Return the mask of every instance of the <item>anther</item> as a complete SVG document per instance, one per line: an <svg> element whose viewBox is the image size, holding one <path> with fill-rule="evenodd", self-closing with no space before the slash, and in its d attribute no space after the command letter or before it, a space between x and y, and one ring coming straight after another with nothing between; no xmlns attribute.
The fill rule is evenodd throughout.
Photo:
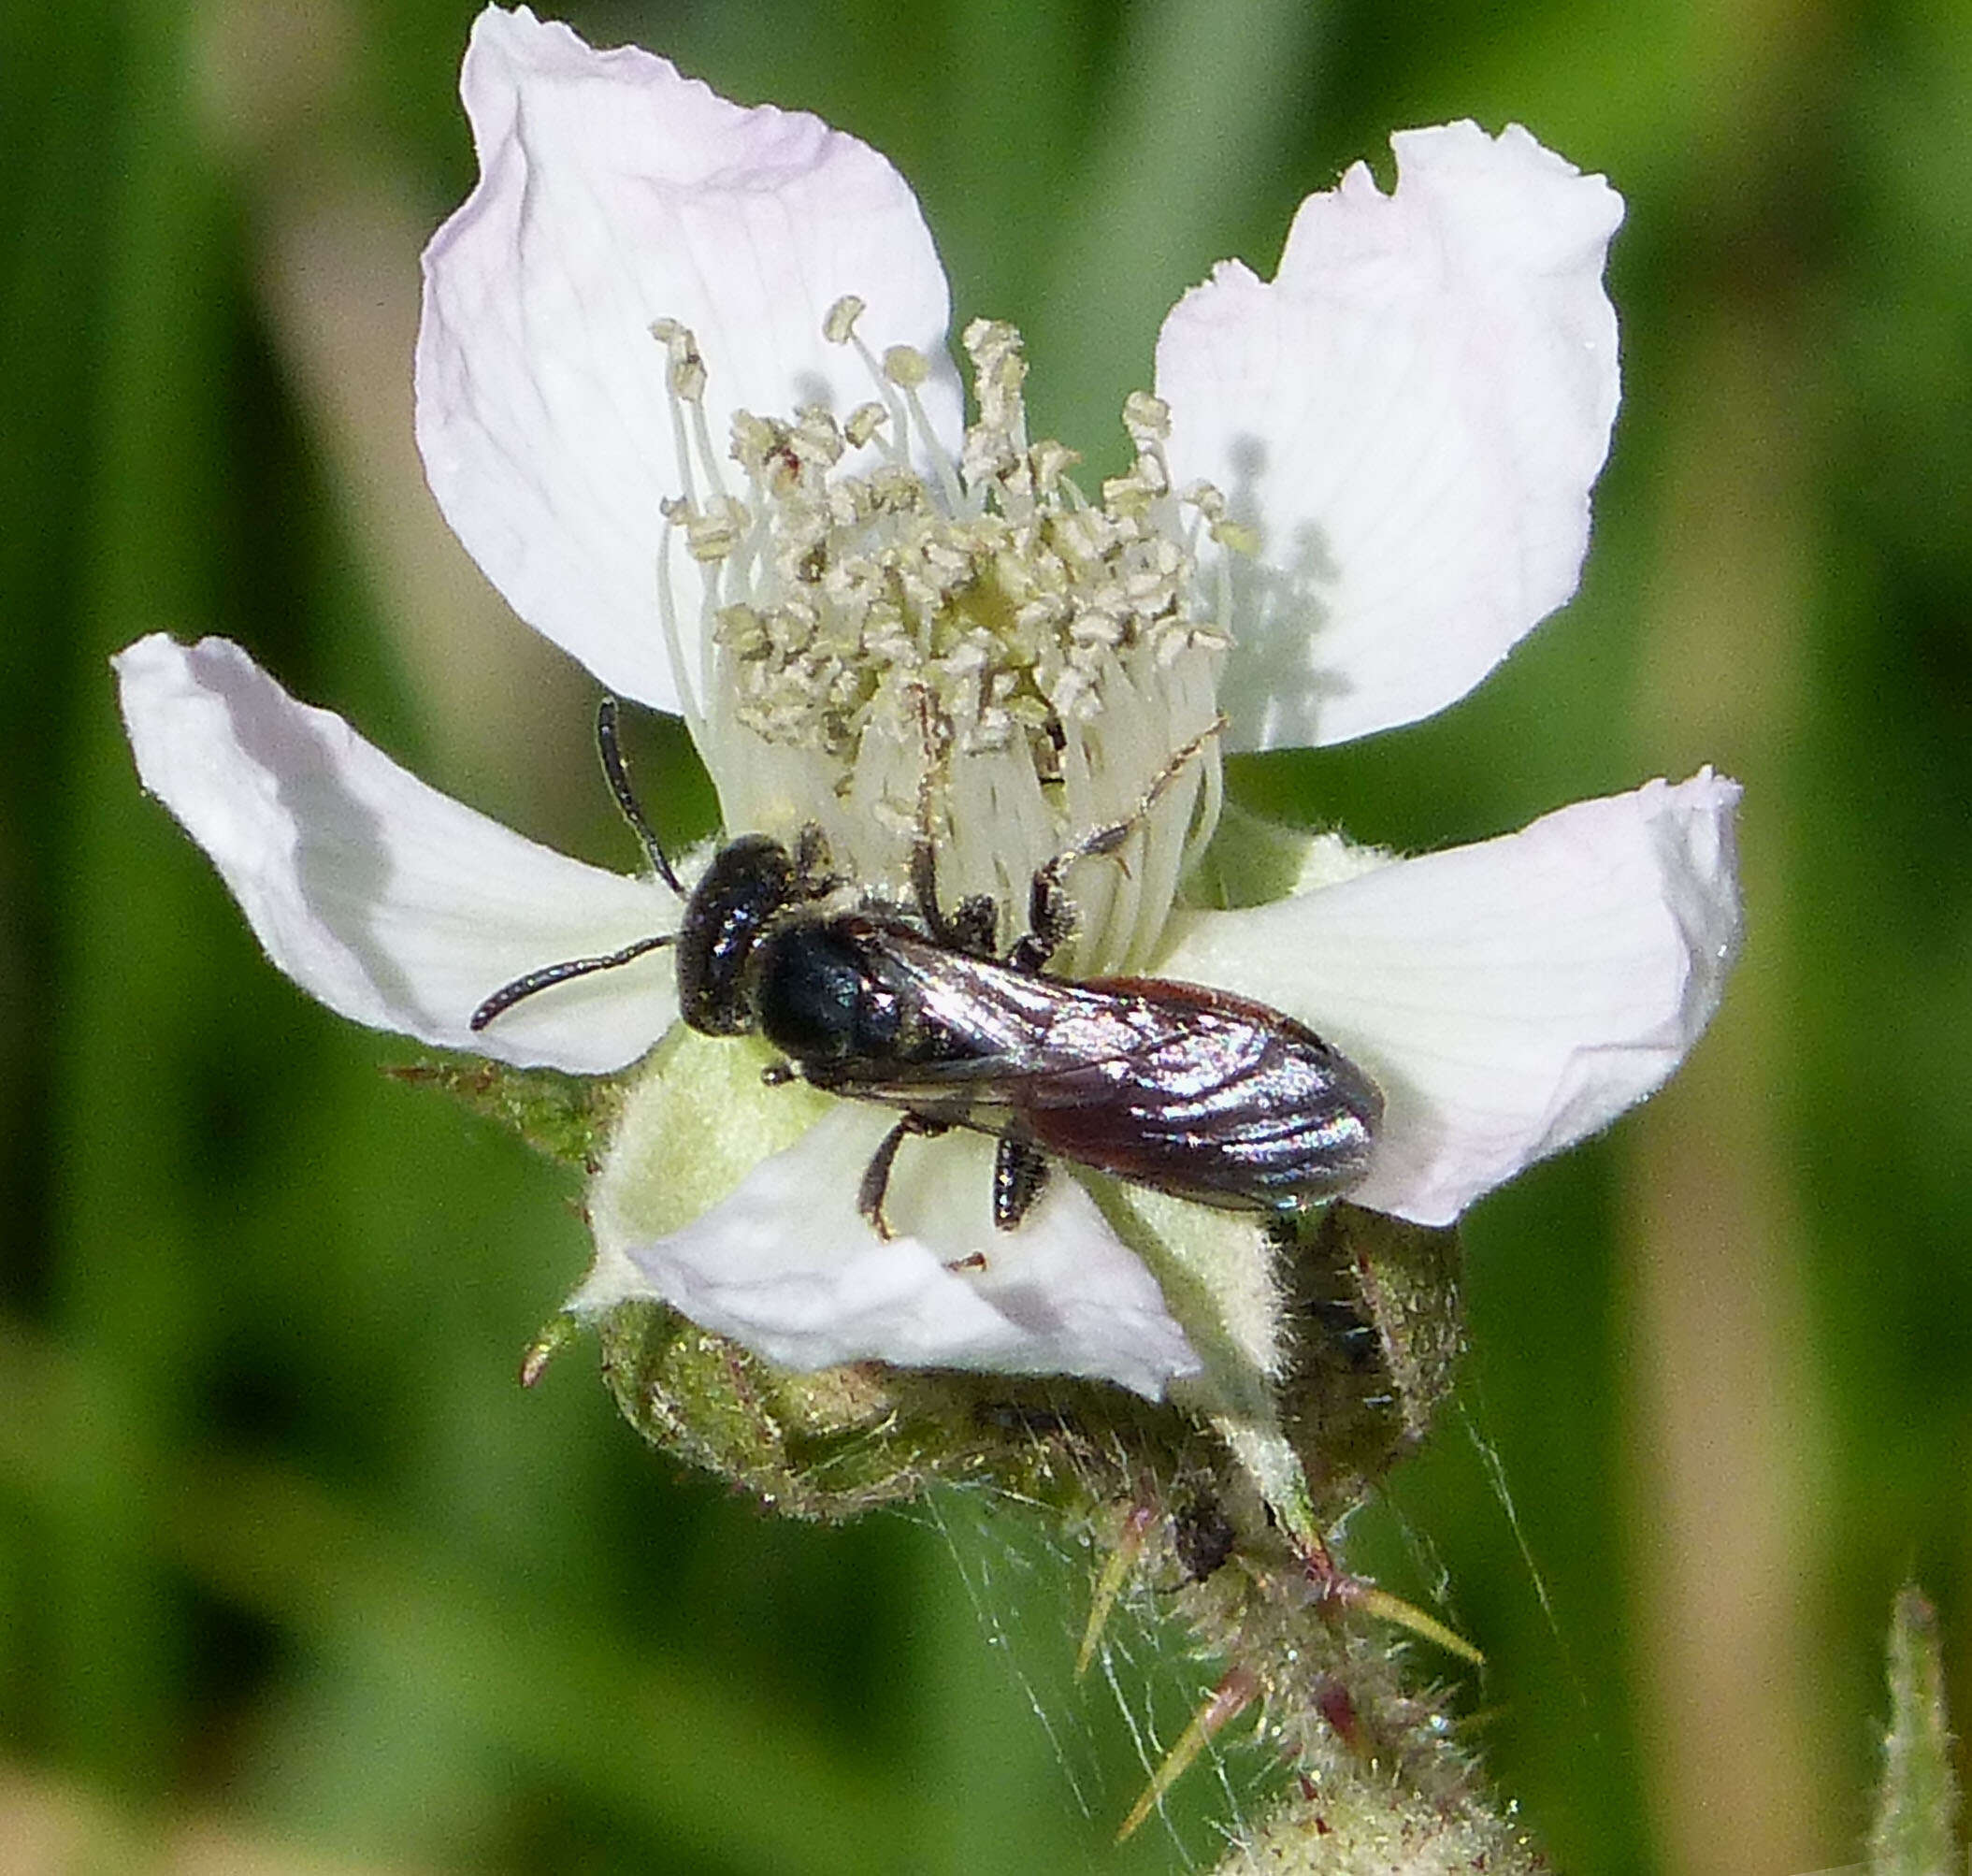
<svg viewBox="0 0 1972 1876"><path fill-rule="evenodd" d="M750 519L743 505L723 496L708 502L703 508L685 516L684 522L687 551L700 563L715 563L727 559L737 548Z"/></svg>
<svg viewBox="0 0 1972 1876"><path fill-rule="evenodd" d="M874 883L898 863L884 815L900 783L883 741L896 718L899 685L927 685L953 721L949 763L966 805L950 830L959 873L982 884L1026 874L1046 822L1116 813L1158 765L1183 696L1210 673L1188 671L1185 658L1215 657L1228 576L1223 555L1214 556L1219 611L1200 604L1196 551L1225 512L1214 491L1190 491L1180 513L1162 451L1170 412L1158 397L1139 393L1122 410L1136 462L1091 499L1072 480L1077 455L1052 439L1029 443L1023 397L1029 366L1018 330L1004 322L974 320L963 331L977 416L956 453L924 406L947 371L943 354L865 341L863 300L845 295L826 310L821 334L862 360L872 396L840 418L813 404L792 413L734 413L727 450L709 443L705 368L691 332L678 321L659 321L682 483L657 556L657 604L666 654L695 735L719 738L727 720L771 743L806 751L853 789L874 834L857 870ZM1092 969L1129 951L1135 902L1117 893L1118 911L1093 913L1081 960ZM1004 797L1031 802L1018 827L994 813L1012 764L1031 766L1031 778ZM1113 705L1134 729L1101 737L1101 752L1065 756ZM674 599L670 571L684 554L695 574ZM681 621L676 607L695 588L699 618ZM1216 762L1206 762L1205 796L1216 802ZM874 445L867 469L843 457Z"/></svg>
<svg viewBox="0 0 1972 1876"><path fill-rule="evenodd" d="M860 449L871 440L889 421L889 413L881 403L871 401L859 404L850 413L843 426L843 434L852 446Z"/></svg>
<svg viewBox="0 0 1972 1876"><path fill-rule="evenodd" d="M853 336L856 322L865 309L865 302L853 294L840 298L831 305L825 316L823 326L824 337L830 343L839 345L847 343Z"/></svg>
<svg viewBox="0 0 1972 1876"><path fill-rule="evenodd" d="M885 375L891 382L907 391L914 391L926 382L929 374L929 366L923 354L914 347L895 344L883 353L883 368Z"/></svg>
<svg viewBox="0 0 1972 1876"><path fill-rule="evenodd" d="M1123 412L1124 426L1140 449L1146 449L1153 443L1161 443L1168 440L1171 429L1170 408L1163 400L1147 392L1136 391L1126 397Z"/></svg>
<svg viewBox="0 0 1972 1876"><path fill-rule="evenodd" d="M653 322L650 327L653 336L665 345L668 355L668 382L672 393L684 402L691 403L702 399L707 385L707 369L691 330L675 320L662 318Z"/></svg>

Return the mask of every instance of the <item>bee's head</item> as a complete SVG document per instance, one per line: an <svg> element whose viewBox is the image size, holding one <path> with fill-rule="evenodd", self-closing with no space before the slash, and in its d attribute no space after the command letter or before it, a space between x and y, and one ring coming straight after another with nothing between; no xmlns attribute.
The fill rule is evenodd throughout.
<svg viewBox="0 0 1972 1876"><path fill-rule="evenodd" d="M803 890L795 860L784 845L765 834L749 834L737 838L718 851L691 893L676 940L679 1002L682 1018L694 1029L711 1035L737 1035L754 1032L758 1020L749 979L749 965L756 941L786 906L810 895Z"/></svg>

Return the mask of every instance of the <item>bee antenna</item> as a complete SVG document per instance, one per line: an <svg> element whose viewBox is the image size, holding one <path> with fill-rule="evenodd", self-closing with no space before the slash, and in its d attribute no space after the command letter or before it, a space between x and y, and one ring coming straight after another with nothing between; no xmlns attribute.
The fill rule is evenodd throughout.
<svg viewBox="0 0 1972 1876"><path fill-rule="evenodd" d="M621 814L637 835L652 866L667 886L681 898L686 895L635 796L618 738L619 700L612 694L605 694L598 703L596 725L597 749L607 781Z"/></svg>
<svg viewBox="0 0 1972 1876"><path fill-rule="evenodd" d="M654 950L673 944L676 933L663 933L639 940L607 955L568 960L534 970L499 989L482 1002L468 1018L468 1030L478 1034L507 1010L528 996L571 979L623 966Z"/></svg>

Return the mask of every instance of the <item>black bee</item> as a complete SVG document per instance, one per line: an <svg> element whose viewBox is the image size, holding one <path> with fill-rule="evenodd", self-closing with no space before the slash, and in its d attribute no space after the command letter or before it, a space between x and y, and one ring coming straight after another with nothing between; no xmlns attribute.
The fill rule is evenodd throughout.
<svg viewBox="0 0 1972 1876"><path fill-rule="evenodd" d="M911 864L914 919L893 908L824 909L844 884L828 872L818 830L808 830L793 850L763 834L741 834L720 850L687 898L681 927L607 956L550 964L494 992L469 1018L476 1032L523 998L576 976L622 964L660 945L675 945L682 1019L706 1035L760 1034L786 1058L769 1074L901 1110L861 1178L859 1209L886 1236L883 1205L892 1165L903 1140L963 1127L997 1136L992 1213L1000 1230L1015 1228L1040 1195L1054 1157L1182 1198L1226 1208L1281 1214L1346 1191L1364 1175L1384 1104L1379 1090L1348 1059L1286 1014L1227 992L1158 978L1109 977L1071 983L1042 974L1074 925L1062 880L1075 859L1116 852L1166 784L1204 740L1174 757L1134 816L1093 831L1038 870L1031 882L1027 931L1002 958L994 954L997 910L991 899L966 900L949 916L938 904L933 844L921 831ZM662 878L685 896L635 801L617 743L615 700L603 700L597 733L609 785Z"/></svg>

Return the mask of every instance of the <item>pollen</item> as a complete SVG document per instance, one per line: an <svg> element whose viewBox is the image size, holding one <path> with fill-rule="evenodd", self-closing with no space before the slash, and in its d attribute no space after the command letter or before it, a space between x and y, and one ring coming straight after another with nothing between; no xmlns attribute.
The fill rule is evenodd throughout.
<svg viewBox="0 0 1972 1876"><path fill-rule="evenodd" d="M1131 396L1122 413L1134 461L1090 499L1074 479L1075 452L1027 433L1025 347L1012 325L978 319L963 332L975 412L954 461L921 402L934 363L905 345L871 354L857 332L863 304L845 296L824 318L824 337L858 354L873 395L841 418L816 405L784 413L737 412L724 454L713 451L704 403L712 372L692 334L674 321L656 321L684 485L669 503L658 597L669 656L730 828L816 820L860 883L880 888L906 878L912 841L931 835L943 895L992 897L1014 921L1034 869L1093 828L1137 815L1163 767L1215 722L1228 583L1225 500L1204 483L1175 493L1165 454L1170 412L1147 393ZM1075 970L1123 967L1147 956L1189 857L1208 835L1218 806L1218 751L1211 747L1187 787L1162 788L1128 851L1081 867ZM693 634L680 629L670 566L677 554L698 565L704 613Z"/></svg>

